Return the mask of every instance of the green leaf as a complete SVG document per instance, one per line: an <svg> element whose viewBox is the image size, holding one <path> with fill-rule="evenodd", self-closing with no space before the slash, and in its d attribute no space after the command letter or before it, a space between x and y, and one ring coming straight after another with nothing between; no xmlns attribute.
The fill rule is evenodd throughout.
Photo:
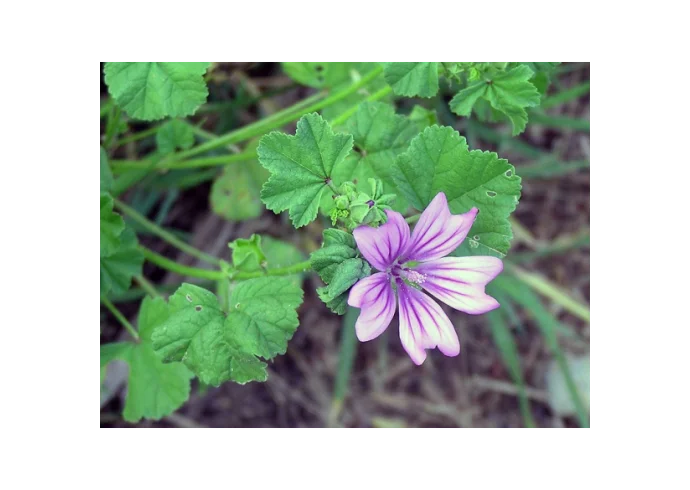
<svg viewBox="0 0 690 490"><path fill-rule="evenodd" d="M395 94L410 97L418 96L423 97L432 97L437 93L439 88L438 73L438 62L389 62L384 64L384 76L386 81L393 89Z"/></svg>
<svg viewBox="0 0 690 490"><path fill-rule="evenodd" d="M296 247L290 243L264 235L253 235L248 239L238 239L228 245L232 250L232 254L233 266L239 270L250 272L259 270L263 268L274 268L285 267L296 264L304 260L304 254Z"/></svg>
<svg viewBox="0 0 690 490"><path fill-rule="evenodd" d="M310 259L312 269L317 272L323 281L327 284L330 282L339 264L348 259L357 257L358 253L354 237L349 233L336 229L333 228L324 230L323 235L324 239L322 247L311 254Z"/></svg>
<svg viewBox="0 0 690 490"><path fill-rule="evenodd" d="M207 101L208 91L203 76L210 64L206 62L107 62L105 66L105 79L109 92L116 102L132 119L155 120L168 116L181 117L193 114L199 106Z"/></svg>
<svg viewBox="0 0 690 490"><path fill-rule="evenodd" d="M366 186L369 178L380 179L383 183L383 194L397 194L398 190L392 178L391 171L395 164L395 157L406 150L410 142L419 132L417 125L403 116L397 115L391 105L378 102L364 102L359 107L357 112L352 116L348 122L347 128L353 135L355 146L361 151L362 157L358 159L350 159L333 171L333 179L337 186L347 181L355 181ZM405 211L409 205L406 199L402 196L398 196L392 204L393 208L399 211Z"/></svg>
<svg viewBox="0 0 690 490"><path fill-rule="evenodd" d="M269 359L286 352L288 342L292 337L299 323L296 311L303 299L303 293L300 287L294 284L289 278L281 277L264 277L240 282L231 294L228 321L240 346L247 352Z"/></svg>
<svg viewBox="0 0 690 490"><path fill-rule="evenodd" d="M331 311L339 315L343 315L347 310L348 306L347 302L348 298L348 293L343 293L333 298L329 291L327 286L315 289L319 297L326 305Z"/></svg>
<svg viewBox="0 0 690 490"><path fill-rule="evenodd" d="M227 165L220 176L215 179L211 188L210 201L211 207L214 213L230 221L242 221L252 219L260 216L264 208L260 198L261 188L268 178L268 172L256 161L251 161L238 164Z"/></svg>
<svg viewBox="0 0 690 490"><path fill-rule="evenodd" d="M316 218L322 193L330 180L334 168L341 164L351 150L353 141L352 136L333 132L328 123L319 114L307 114L298 121L296 135L292 136L277 132L273 132L263 137L258 148L259 160L264 167L272 173L261 192L261 198L268 208L275 212L288 210L294 226L298 228L307 224Z"/></svg>
<svg viewBox="0 0 690 490"><path fill-rule="evenodd" d="M329 293L333 298L347 291L361 278L371 275L371 268L367 262L359 258L345 259L335 270L328 286Z"/></svg>
<svg viewBox="0 0 690 490"><path fill-rule="evenodd" d="M163 324L169 318L170 314L168 304L161 298L154 298L147 296L142 301L139 312L138 319L138 332L142 342L151 342L152 331L159 325Z"/></svg>
<svg viewBox="0 0 690 490"><path fill-rule="evenodd" d="M100 294L106 294L111 291L116 294L120 294L126 292L129 288L133 276L141 274L144 258L138 248L135 234L131 229L127 228L121 233L121 243L118 249L112 255L100 258Z"/></svg>
<svg viewBox="0 0 690 490"><path fill-rule="evenodd" d="M310 257L312 268L316 271L327 286L317 289L320 299L334 312L340 315L344 314L347 306L347 292L358 280L371 275L371 269L368 263L360 258L353 235L338 229L330 228L323 232L324 240L322 248L312 253Z"/></svg>
<svg viewBox="0 0 690 490"><path fill-rule="evenodd" d="M526 65L533 71L534 75L530 81L537 89L541 95L545 94L551 81L551 76L556 68L561 62L523 62L522 64Z"/></svg>
<svg viewBox="0 0 690 490"><path fill-rule="evenodd" d="M305 259L305 254L294 245L285 241L273 238L269 236L262 236L262 247L267 260L267 264L269 268L285 267L299 263Z"/></svg>
<svg viewBox="0 0 690 490"><path fill-rule="evenodd" d="M524 131L527 121L527 113L525 108L538 105L540 101L540 95L538 89L529 81L533 76L532 70L525 65L520 64L507 71L494 74L491 78L478 80L459 92L450 102L451 110L459 115L468 116L474 105L480 97L486 99L492 107L506 115L511 121L513 128L512 135L518 135Z"/></svg>
<svg viewBox="0 0 690 490"><path fill-rule="evenodd" d="M340 315L345 313L347 306L348 291L359 280L371 274L371 268L367 262L360 258L351 258L343 261L337 265L331 276L328 286L316 290L321 300L334 312Z"/></svg>
<svg viewBox="0 0 690 490"><path fill-rule="evenodd" d="M255 372L257 376L253 379L262 381L266 379L265 364L259 361L253 356L242 351L234 339L232 331L226 323L226 318L215 295L205 289L188 284L184 284L169 298L170 316L163 324L154 329L152 336L153 347L165 362L181 361L196 374L200 381L215 386L230 379L243 383L248 381L247 371Z"/></svg>
<svg viewBox="0 0 690 490"><path fill-rule="evenodd" d="M106 151L101 146L100 151L100 189L101 193L107 192L111 192L113 184L113 176L109 167L107 155Z"/></svg>
<svg viewBox="0 0 690 490"><path fill-rule="evenodd" d="M180 120L174 119L167 122L160 127L156 134L156 143L160 153L165 154L173 153L177 149L185 150L191 148L194 143L194 134L189 124Z"/></svg>
<svg viewBox="0 0 690 490"><path fill-rule="evenodd" d="M149 343L142 344L131 349L128 361L130 368L130 374L128 380L128 390L123 415L125 420L135 422L142 418L146 418L158 420L164 416L169 415L186 402L189 397L190 387L190 380L194 375L181 363L164 364L154 351Z"/></svg>
<svg viewBox="0 0 690 490"><path fill-rule="evenodd" d="M267 236L252 235L250 239L238 239L228 245L232 248L233 266L238 270L250 272L271 268L286 267L304 261L305 255L299 249L290 243ZM224 279L219 282L217 292L223 307L227 312L230 299L230 292L234 285L230 279ZM294 274L286 278L299 287L302 283L304 274Z"/></svg>
<svg viewBox="0 0 690 490"><path fill-rule="evenodd" d="M134 345L132 342L119 342L106 344L100 346L100 364L101 368L105 368L107 364L115 360L126 360L129 352Z"/></svg>
<svg viewBox="0 0 690 490"><path fill-rule="evenodd" d="M113 199L109 194L101 193L100 200L100 256L103 257L113 254L119 247L121 242L120 236L125 228L124 220L120 215L113 212Z"/></svg>
<svg viewBox="0 0 690 490"><path fill-rule="evenodd" d="M467 86L455 95L449 104L452 111L456 114L462 116L468 116L470 115L475 104L480 98L486 94L488 88L486 82L481 80Z"/></svg>
<svg viewBox="0 0 690 490"><path fill-rule="evenodd" d="M302 302L302 289L288 278L276 277L263 277L240 282L231 293L229 301L230 311L226 318L215 295L207 290L188 284L183 284L169 300L171 316L162 325L155 329L152 336L154 347L165 361L182 361L205 383L215 386L230 379L242 384L252 380L263 381L267 378L266 365L255 357L260 356L269 359L286 351L288 341L292 336L298 325L296 309Z"/></svg>
<svg viewBox="0 0 690 490"><path fill-rule="evenodd" d="M241 271L254 271L267 267L267 259L261 247L261 241L262 237L253 233L250 239L238 239L228 244L232 251L232 260L234 268Z"/></svg>
<svg viewBox="0 0 690 490"><path fill-rule="evenodd" d="M282 66L287 75L294 80L301 84L316 88L332 88L350 79L350 70L354 68L359 63L333 62L283 62Z"/></svg>
<svg viewBox="0 0 690 490"><path fill-rule="evenodd" d="M154 351L151 345L150 337L152 330L165 321L168 316L168 305L160 298L154 299L147 297L142 302L139 313L139 321L140 343L126 343L108 344L101 346L101 369L114 359L121 359L129 364L128 388L123 415L128 422L136 422L142 418L157 420L175 411L188 399L190 391L190 380L194 375L181 363L164 364Z"/></svg>
<svg viewBox="0 0 690 490"><path fill-rule="evenodd" d="M475 150L469 151L465 138L460 136L458 132L449 127L431 126L413 140L408 151L398 156L394 177L400 191L421 212L439 192L445 192L451 213L458 214L466 212L476 206L480 211L470 232L461 249L466 254L504 257L509 248L512 232L508 217L515 210L521 191L521 179L515 173L514 167L494 153Z"/></svg>

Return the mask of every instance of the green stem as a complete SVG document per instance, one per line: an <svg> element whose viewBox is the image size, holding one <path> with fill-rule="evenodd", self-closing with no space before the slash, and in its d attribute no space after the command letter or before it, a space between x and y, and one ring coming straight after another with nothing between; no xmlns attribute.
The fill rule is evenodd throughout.
<svg viewBox="0 0 690 490"><path fill-rule="evenodd" d="M356 105L352 107L337 117L330 122L331 126L335 126L339 125L343 123L358 110L361 102ZM365 101L375 101L380 99L392 92L392 88L387 84L385 87L379 90L365 99Z"/></svg>
<svg viewBox="0 0 690 490"><path fill-rule="evenodd" d="M134 277L134 278L137 283L153 298L162 297L156 289L154 285L143 276L142 275L138 275Z"/></svg>
<svg viewBox="0 0 690 490"><path fill-rule="evenodd" d="M421 215L422 214L416 214L418 215L414 215L407 218L404 220L409 224L413 224L417 222L420 219Z"/></svg>
<svg viewBox="0 0 690 490"><path fill-rule="evenodd" d="M340 194L340 193L333 183L329 178L326 183L327 183L327 185L336 196L339 196Z"/></svg>
<svg viewBox="0 0 690 490"><path fill-rule="evenodd" d="M324 99L308 105L300 107L296 112L293 106L278 112L266 118L238 129L186 151L177 154L175 160L180 160L221 147L245 141L299 119L302 115L320 110L344 99L372 81L382 73L383 67L378 67L367 74L358 81Z"/></svg>
<svg viewBox="0 0 690 490"><path fill-rule="evenodd" d="M115 105L111 109L107 122L106 127L106 132L104 142L103 144L104 148L109 149L112 144L117 132L118 127L121 115L121 111L119 107Z"/></svg>
<svg viewBox="0 0 690 490"><path fill-rule="evenodd" d="M257 158L257 154L255 150L250 150L242 153L204 157L197 158L183 161L172 161L164 160L159 162L151 167L146 167L142 161L117 160L111 161L113 172L117 174L132 170L144 169L151 170L173 170L184 169L201 168L225 165L238 162L250 161Z"/></svg>
<svg viewBox="0 0 690 490"><path fill-rule="evenodd" d="M513 217L509 218L515 240L526 244L530 246L531 248L536 249L540 248L540 244L538 240L534 237L530 231L526 228L518 221Z"/></svg>
<svg viewBox="0 0 690 490"><path fill-rule="evenodd" d="M267 276L282 276L305 272L311 270L311 264L309 260L289 266L269 269L262 271L255 271L247 272L239 271L232 274L232 280L241 280Z"/></svg>
<svg viewBox="0 0 690 490"><path fill-rule="evenodd" d="M220 260L182 241L169 232L148 219L137 211L118 199L114 199L116 207L148 231L191 256L213 265L220 265Z"/></svg>
<svg viewBox="0 0 690 490"><path fill-rule="evenodd" d="M133 134L127 137L120 139L117 143L117 147L133 142L143 139L147 137L155 134L159 130L159 126L154 126L147 129Z"/></svg>
<svg viewBox="0 0 690 490"><path fill-rule="evenodd" d="M184 276L200 278L200 279L219 280L226 278L225 274L218 270L210 270L187 266L180 264L161 255L141 245L138 247L146 259L150 262L166 270L177 273Z"/></svg>
<svg viewBox="0 0 690 490"><path fill-rule="evenodd" d="M146 259L164 269L186 276L212 280L220 280L226 278L226 274L221 271L196 268L182 265L159 254L141 245L139 247ZM281 276L304 272L311 269L311 265L310 261L305 261L290 266L250 272L240 271L231 271L228 276L233 280L242 280L268 276Z"/></svg>
<svg viewBox="0 0 690 490"><path fill-rule="evenodd" d="M137 343L140 341L139 335L134 328L130 323L124 316L107 297L101 295L101 301L104 306L108 309L125 328L134 339Z"/></svg>

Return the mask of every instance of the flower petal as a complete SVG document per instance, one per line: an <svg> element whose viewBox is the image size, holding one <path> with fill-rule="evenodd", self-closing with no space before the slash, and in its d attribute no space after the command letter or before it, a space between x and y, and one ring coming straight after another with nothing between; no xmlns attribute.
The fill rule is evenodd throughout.
<svg viewBox="0 0 690 490"><path fill-rule="evenodd" d="M359 281L352 287L348 299L348 305L361 308L360 314L355 325L356 333L359 340L364 342L378 337L389 325L394 315L396 307L395 294L386 273L376 273Z"/></svg>
<svg viewBox="0 0 690 490"><path fill-rule="evenodd" d="M407 250L403 254L403 261L428 261L446 256L460 245L469 232L478 212L478 208L473 208L466 213L458 215L451 215L445 194L440 191L423 212L413 231Z"/></svg>
<svg viewBox="0 0 690 490"><path fill-rule="evenodd" d="M438 347L441 352L448 356L457 356L460 351L459 341L454 328L450 321L439 305L428 296L420 291L407 285L403 281L397 280L398 287L400 332L401 342L415 364L421 365L426 358L425 349Z"/></svg>
<svg viewBox="0 0 690 490"><path fill-rule="evenodd" d="M446 257L422 263L414 267L415 271L425 276L421 286L431 294L453 308L471 314L478 314L485 313L499 307L499 303L493 298L485 293L485 286L503 270L503 262L498 258L486 256L474 256L472 257Z"/></svg>
<svg viewBox="0 0 690 490"><path fill-rule="evenodd" d="M409 226L401 214L393 211L387 210L388 220L386 223L376 228L365 225L357 227L353 232L357 244L360 251L370 264L378 270L383 271L390 267L399 256L407 247L410 236Z"/></svg>

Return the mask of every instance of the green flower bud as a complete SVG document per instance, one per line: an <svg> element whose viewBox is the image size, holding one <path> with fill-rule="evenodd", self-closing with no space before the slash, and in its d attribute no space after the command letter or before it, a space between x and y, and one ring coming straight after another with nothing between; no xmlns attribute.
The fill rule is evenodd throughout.
<svg viewBox="0 0 690 490"><path fill-rule="evenodd" d="M348 208L349 204L349 199L345 196L337 196L335 200L335 207L340 210L345 210Z"/></svg>
<svg viewBox="0 0 690 490"><path fill-rule="evenodd" d="M368 180L371 190L372 199L377 200L382 195L383 189L383 185L382 181L377 179L369 178Z"/></svg>
<svg viewBox="0 0 690 490"><path fill-rule="evenodd" d="M390 204L395 200L396 196L395 194L385 194L376 199L376 201L377 205L382 206L386 208L390 208L389 204Z"/></svg>
<svg viewBox="0 0 690 490"><path fill-rule="evenodd" d="M340 186L339 191L342 195L346 197L350 200L354 200L357 195L357 190L355 184L351 182L345 182Z"/></svg>

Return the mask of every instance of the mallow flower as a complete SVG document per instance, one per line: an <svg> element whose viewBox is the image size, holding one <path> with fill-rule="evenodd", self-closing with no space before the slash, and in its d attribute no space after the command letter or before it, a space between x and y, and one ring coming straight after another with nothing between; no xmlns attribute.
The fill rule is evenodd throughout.
<svg viewBox="0 0 690 490"><path fill-rule="evenodd" d="M457 356L461 350L458 337L450 320L432 296L457 310L472 314L482 314L499 307L499 303L485 293L485 286L503 270L501 259L488 256L445 257L461 244L470 230L478 212L476 207L463 214L451 215L445 194L440 192L423 212L412 233L403 216L398 212L386 210L388 221L377 228L365 225L357 227L353 233L360 252L378 272L357 282L349 292L348 305L362 309L355 325L359 341L367 341L378 337L389 325L396 310L396 296L399 309L399 333L402 345L415 363L420 366L426 358L426 349L438 348L445 356Z"/></svg>

